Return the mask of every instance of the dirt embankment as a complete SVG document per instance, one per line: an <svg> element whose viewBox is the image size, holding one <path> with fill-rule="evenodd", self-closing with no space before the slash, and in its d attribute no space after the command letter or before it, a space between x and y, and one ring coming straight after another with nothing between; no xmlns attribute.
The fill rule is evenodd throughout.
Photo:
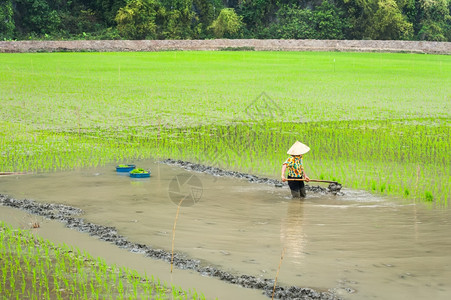
<svg viewBox="0 0 451 300"><path fill-rule="evenodd" d="M440 54L451 54L451 42L401 41L357 40L277 40L237 39L233 40L223 39L217 39L215 40L85 40L63 41L0 41L0 52L6 53L27 52L53 52L68 51L80 52L84 51L105 52L140 51L194 50L245 50L268 51L330 51L353 52L398 52L417 53Z"/></svg>

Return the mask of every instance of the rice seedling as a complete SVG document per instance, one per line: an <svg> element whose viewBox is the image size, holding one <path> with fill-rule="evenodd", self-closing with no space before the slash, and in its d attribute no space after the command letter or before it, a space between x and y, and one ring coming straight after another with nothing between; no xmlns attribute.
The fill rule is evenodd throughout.
<svg viewBox="0 0 451 300"><path fill-rule="evenodd" d="M449 56L429 55L364 53L229 52L161 52L157 53L78 53L0 54L0 117L0 171L49 171L97 166L105 163L152 157L182 159L275 177L285 156L285 149L297 139L313 148L304 161L312 176L340 181L346 186L399 197L429 201L426 191L433 195L433 201L446 205L451 195L449 159L450 131L449 99L451 83L451 60ZM263 121L246 112L262 92L266 92L280 108L275 119L263 114Z"/></svg>
<svg viewBox="0 0 451 300"><path fill-rule="evenodd" d="M159 150L163 156L217 165L221 167L271 176L278 172L286 150L292 142L293 136L306 142L313 149L305 158L305 162L312 176L340 181L349 187L360 188L364 187L374 192L390 195L408 196L425 200L425 189L433 189L432 193L440 196L439 200L445 205L450 196L450 183L442 179L449 177L449 158L447 154L450 146L450 130L446 120L438 119L428 120L413 120L411 124L401 124L391 121L365 121L298 123L268 123L255 126L244 124L236 124L232 126L200 126L192 129L188 132L184 129L173 129L167 132L170 136L177 135L178 139L166 138L164 131L161 135L164 142L164 149ZM278 133L274 135L274 128L278 128ZM431 123L419 125L415 122Z"/></svg>
<svg viewBox="0 0 451 300"><path fill-rule="evenodd" d="M56 245L33 235L27 231L12 228L2 222L0 226L0 256L2 263L1 269L2 279L0 283L0 293L8 299L139 299L205 299L205 297L185 291L175 286L170 287L154 279L139 275L136 271L125 268L119 268L115 266L108 266L101 258L95 259L86 253L82 253L77 249L71 248L66 245Z"/></svg>

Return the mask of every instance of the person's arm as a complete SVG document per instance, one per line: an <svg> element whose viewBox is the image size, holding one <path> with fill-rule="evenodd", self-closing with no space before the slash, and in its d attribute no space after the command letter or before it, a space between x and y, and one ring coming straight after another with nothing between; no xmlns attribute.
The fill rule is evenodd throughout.
<svg viewBox="0 0 451 300"><path fill-rule="evenodd" d="M285 174L286 169L287 165L285 164L282 165L281 176L282 182L285 182L286 181Z"/></svg>
<svg viewBox="0 0 451 300"><path fill-rule="evenodd" d="M310 179L305 172L304 168L303 171L304 178L306 182L310 181Z"/></svg>
<svg viewBox="0 0 451 300"><path fill-rule="evenodd" d="M303 176L306 182L310 181L310 179L307 175L303 166L303 162L301 159L301 167Z"/></svg>

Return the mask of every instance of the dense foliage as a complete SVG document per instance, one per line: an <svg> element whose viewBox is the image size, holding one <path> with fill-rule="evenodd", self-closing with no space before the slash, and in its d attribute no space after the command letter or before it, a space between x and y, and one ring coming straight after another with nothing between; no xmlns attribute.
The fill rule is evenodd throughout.
<svg viewBox="0 0 451 300"><path fill-rule="evenodd" d="M54 0L0 0L0 40L23 39L195 39L218 38L333 39L366 39L451 41L451 0L297 0L123 0Z"/></svg>

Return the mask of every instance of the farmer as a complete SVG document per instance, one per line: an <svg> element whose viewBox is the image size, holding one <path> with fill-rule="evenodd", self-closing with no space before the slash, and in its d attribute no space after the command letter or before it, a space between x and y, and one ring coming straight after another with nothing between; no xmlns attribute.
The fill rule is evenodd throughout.
<svg viewBox="0 0 451 300"><path fill-rule="evenodd" d="M285 173L288 168L288 179L303 179L308 182L311 179L307 176L303 167L302 155L308 152L311 149L297 140L287 152L287 154L292 155L282 164L281 177L283 182L287 181ZM288 180L288 185L289 185L293 198L298 198L306 196L304 181L292 181Z"/></svg>

